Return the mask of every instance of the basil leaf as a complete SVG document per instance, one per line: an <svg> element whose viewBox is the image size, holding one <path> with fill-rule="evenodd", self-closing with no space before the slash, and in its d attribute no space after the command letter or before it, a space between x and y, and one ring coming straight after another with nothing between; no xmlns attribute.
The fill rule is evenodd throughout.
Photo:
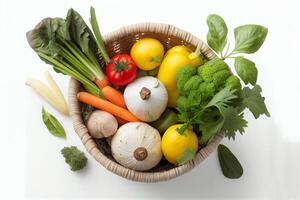
<svg viewBox="0 0 300 200"><path fill-rule="evenodd" d="M235 43L234 53L253 53L257 51L262 45L264 42L268 32L268 29L262 26L258 25L244 25L238 27L234 29Z"/></svg>
<svg viewBox="0 0 300 200"><path fill-rule="evenodd" d="M51 134L57 137L66 138L66 134L64 129L63 127L57 119L52 115L45 110L43 106L42 111L42 118L44 123Z"/></svg>
<svg viewBox="0 0 300 200"><path fill-rule="evenodd" d="M258 72L255 63L243 57L237 57L236 56L234 65L236 70L236 71L239 76L243 81L246 84L251 83L249 84L255 85L257 81L257 76Z"/></svg>
<svg viewBox="0 0 300 200"><path fill-rule="evenodd" d="M182 165L185 164L190 161L194 159L195 155L195 153L193 149L189 147L190 148L186 148L182 156L183 157L181 157L178 159L177 160L178 165Z"/></svg>
<svg viewBox="0 0 300 200"><path fill-rule="evenodd" d="M209 30L208 34L207 35L207 40L208 44L215 52L220 53L222 52L227 42L227 36L228 30L225 22L220 16L215 14L212 14L207 17L207 23Z"/></svg>
<svg viewBox="0 0 300 200"><path fill-rule="evenodd" d="M238 160L230 150L224 145L220 144L218 147L218 156L220 165L224 176L231 179L236 179L241 177L243 173L243 169L239 161Z"/></svg>

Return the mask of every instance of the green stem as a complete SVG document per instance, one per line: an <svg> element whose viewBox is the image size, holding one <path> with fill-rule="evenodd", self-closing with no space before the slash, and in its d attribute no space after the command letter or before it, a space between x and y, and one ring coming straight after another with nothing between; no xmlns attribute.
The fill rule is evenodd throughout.
<svg viewBox="0 0 300 200"><path fill-rule="evenodd" d="M47 55L40 52L37 52L38 55L42 58L46 60L53 65L54 69L55 69L61 72L74 78L83 84L86 89L93 94L103 98L103 96L99 88L92 82L87 78L77 71L70 65L63 61L59 61Z"/></svg>
<svg viewBox="0 0 300 200"><path fill-rule="evenodd" d="M95 10L92 6L90 9L90 16L91 14L90 21L96 40L96 42L100 51L100 52L106 63L107 65L110 61L110 59L108 54L105 48L105 45L103 41L103 38L100 31L96 16L95 11Z"/></svg>
<svg viewBox="0 0 300 200"><path fill-rule="evenodd" d="M97 79L101 80L105 77L104 73L100 70L100 66L94 66L89 60L73 43L69 43L66 41L62 40L62 41L67 47L74 55L80 62L82 62L86 68L92 72Z"/></svg>
<svg viewBox="0 0 300 200"><path fill-rule="evenodd" d="M224 55L226 56L228 53L230 45L230 43L228 43L226 50ZM222 59L223 57L223 56L221 57Z"/></svg>
<svg viewBox="0 0 300 200"><path fill-rule="evenodd" d="M227 58L236 58L231 56L238 54L234 51L235 50L231 51L228 55L226 55L222 58L223 60Z"/></svg>
<svg viewBox="0 0 300 200"><path fill-rule="evenodd" d="M82 74L83 74L91 80L94 80L95 78L95 77L91 72L91 71L86 68L75 56L65 49L63 47L62 50L60 53L60 55L61 55L70 63Z"/></svg>

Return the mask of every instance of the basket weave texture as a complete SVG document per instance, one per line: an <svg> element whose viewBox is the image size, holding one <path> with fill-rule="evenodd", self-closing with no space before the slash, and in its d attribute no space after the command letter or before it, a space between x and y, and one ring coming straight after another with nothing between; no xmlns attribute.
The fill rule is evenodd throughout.
<svg viewBox="0 0 300 200"><path fill-rule="evenodd" d="M147 182L155 182L168 180L179 176L189 171L199 164L213 152L224 137L222 133L216 135L210 143L203 148L200 149L193 160L181 166L174 166L169 164L165 161L160 162L158 166L146 172L141 172L129 169L117 163L113 158L109 149L109 147L105 139L95 140L90 136L82 118L82 105L77 99L77 93L81 90L80 83L74 79L71 79L69 85L69 93L68 97L70 114L72 118L74 129L84 145L87 151L103 166L110 171L120 176L134 181ZM110 56L121 53L129 53L132 46L136 41L142 38L149 37L158 39L163 44L166 51L170 48L177 45L185 45L194 50L198 43L201 45L201 51L204 56L209 59L213 58L215 55L206 44L191 34L173 26L165 24L155 23L141 23L123 27L116 31L106 35L104 38L107 50ZM101 57L100 60L101 64L104 65L104 61Z"/></svg>

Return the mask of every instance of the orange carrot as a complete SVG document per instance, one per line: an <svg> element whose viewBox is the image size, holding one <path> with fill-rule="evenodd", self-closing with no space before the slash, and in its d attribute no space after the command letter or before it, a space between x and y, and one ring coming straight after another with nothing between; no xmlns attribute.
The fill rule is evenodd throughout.
<svg viewBox="0 0 300 200"><path fill-rule="evenodd" d="M115 116L116 120L117 119L119 127L120 126L129 122L119 117Z"/></svg>
<svg viewBox="0 0 300 200"><path fill-rule="evenodd" d="M105 87L105 86L109 86L110 84L107 78L106 77L101 80L97 79L94 81L99 88L101 89Z"/></svg>
<svg viewBox="0 0 300 200"><path fill-rule="evenodd" d="M104 100L87 92L79 92L77 96L80 102L82 102L97 108L110 113L127 121L132 122L140 121L140 120L127 110L110 102L106 100Z"/></svg>
<svg viewBox="0 0 300 200"><path fill-rule="evenodd" d="M122 93L110 86L106 86L104 87L103 87L101 91L102 91L102 93L106 99L110 101L112 103L118 106L125 108L127 108L125 102L124 98Z"/></svg>

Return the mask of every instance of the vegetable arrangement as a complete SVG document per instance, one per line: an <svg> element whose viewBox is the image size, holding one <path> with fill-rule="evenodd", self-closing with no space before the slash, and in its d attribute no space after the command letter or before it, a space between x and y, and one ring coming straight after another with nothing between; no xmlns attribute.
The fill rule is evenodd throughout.
<svg viewBox="0 0 300 200"><path fill-rule="evenodd" d="M244 109L250 110L255 118L265 115L270 116L264 102L265 98L261 95L262 89L257 83L258 71L254 62L247 59L242 55L254 53L262 46L268 31L265 27L258 25L243 25L234 29L235 45L231 52L227 37L228 29L223 19L217 15L209 15L207 19L208 29L207 40L208 44L217 55L209 61L200 53L200 44L194 49L181 45L175 46L169 49L165 49L161 42L155 38L143 38L135 42L127 54L117 54L110 57L106 51L105 45L98 24L93 6L90 11L91 30L79 14L72 9L69 10L66 19L58 18L47 18L43 20L32 30L27 33L27 40L32 48L42 60L51 65L56 72L71 76L81 83L85 91L79 92L77 96L79 101L91 107L90 111L83 113L86 124L90 134L94 139L99 139L112 137L110 146L112 155L116 161L125 167L140 171L150 170L154 167L163 159L174 165L182 165L192 160L199 149L207 145L218 133L223 132L227 138L234 140L237 132L243 134L248 123L244 118ZM221 168L225 176L231 178L239 178L242 174L243 170L239 162L226 146L220 144L218 151ZM73 170L78 169L85 165L86 161L77 150L72 147L68 149L63 149L62 153ZM45 97L52 105L65 104L61 99L55 102L47 91ZM235 59L234 66L236 73L234 73L225 61L227 59ZM53 116L43 110L43 119L50 121L55 121ZM44 86L34 87L31 80L26 83L34 88L40 93ZM65 137L51 130L49 124L48 129L56 136ZM104 61L106 66L100 66L100 55ZM60 106L56 106L57 110L63 110Z"/></svg>

